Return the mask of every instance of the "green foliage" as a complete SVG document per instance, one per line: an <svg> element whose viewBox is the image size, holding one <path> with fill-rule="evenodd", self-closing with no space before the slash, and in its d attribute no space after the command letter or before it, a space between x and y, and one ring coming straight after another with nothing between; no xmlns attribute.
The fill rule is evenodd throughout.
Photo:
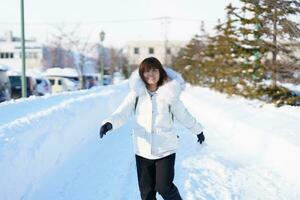
<svg viewBox="0 0 300 200"><path fill-rule="evenodd" d="M203 79L204 72L201 71L203 62L203 51L205 47L203 43L199 40L199 36L197 35L193 38L192 38L188 45L178 53L178 55L173 61L173 67L177 70L182 73L184 78L190 82L192 84L199 84L199 80Z"/></svg>
<svg viewBox="0 0 300 200"><path fill-rule="evenodd" d="M298 96L293 92L289 90L286 88L278 86L274 86L270 85L272 86L260 86L255 92L255 96L256 94L257 98L268 102L271 102L278 106L287 105L295 105L299 106L300 104L300 96Z"/></svg>
<svg viewBox="0 0 300 200"><path fill-rule="evenodd" d="M289 15L300 13L299 5L296 1L282 0L240 0L244 5L240 8L236 8L230 4L226 7L227 17L225 23L220 23L215 27L217 32L216 36L201 35L197 35L189 42L187 46L180 51L177 57L173 59L173 65L175 69L182 73L184 78L192 84L204 86L232 95L239 95L253 99L260 99L265 101L274 103L279 106L284 104L293 105L299 105L299 98L292 92L285 88L277 86L275 73L279 71L277 66L280 62L276 60L280 52L291 57L291 48L287 45L280 45L277 38L294 37L300 37L295 31L300 34L299 25L289 20ZM261 86L262 81L266 78L266 74L271 71L273 74L272 78L273 82L272 86ZM272 55L271 60L268 55Z"/></svg>

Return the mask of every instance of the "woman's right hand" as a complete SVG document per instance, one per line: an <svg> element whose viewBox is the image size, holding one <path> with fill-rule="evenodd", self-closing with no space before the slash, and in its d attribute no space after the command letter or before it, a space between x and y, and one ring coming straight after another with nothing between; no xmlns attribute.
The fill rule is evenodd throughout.
<svg viewBox="0 0 300 200"><path fill-rule="evenodd" d="M104 135L106 135L107 132L111 130L112 130L112 124L110 122L106 122L105 124L101 126L99 134L101 139Z"/></svg>
<svg viewBox="0 0 300 200"><path fill-rule="evenodd" d="M198 141L196 142L199 142L201 144L205 141L205 137L202 131L201 133L197 135Z"/></svg>

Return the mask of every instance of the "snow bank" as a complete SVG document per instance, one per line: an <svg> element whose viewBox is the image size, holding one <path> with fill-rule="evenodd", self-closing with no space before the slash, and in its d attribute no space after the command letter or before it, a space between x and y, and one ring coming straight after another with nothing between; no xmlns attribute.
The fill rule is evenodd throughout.
<svg viewBox="0 0 300 200"><path fill-rule="evenodd" d="M38 99L34 98L23 100L17 103L15 108L11 107L12 102L5 105L10 107L11 111L18 112L24 105L28 112L23 114L26 116L18 116L14 121L6 120L2 121L11 121L0 126L0 170L2 174L6 174L0 179L0 199L5 200L21 199L36 188L41 180L52 170L60 165L89 141L98 139L97 134L99 126L103 116L103 112L110 109L106 103L104 96L112 96L116 93L107 92L102 87L91 91L72 93L68 93L72 98L62 98L68 94L62 94L44 98L42 103L43 105L41 110L37 109L40 107ZM121 103L117 100L114 105L114 100L112 97L110 101L112 106ZM124 88L120 87L113 92L119 92ZM6 112L10 109L5 109L5 106L1 106L1 112L3 108ZM61 97L61 103L56 99ZM37 102L37 107L34 106Z"/></svg>

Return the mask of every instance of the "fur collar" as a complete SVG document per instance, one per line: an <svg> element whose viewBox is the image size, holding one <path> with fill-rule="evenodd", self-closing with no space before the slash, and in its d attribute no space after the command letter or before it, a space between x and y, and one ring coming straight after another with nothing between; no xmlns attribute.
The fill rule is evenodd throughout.
<svg viewBox="0 0 300 200"><path fill-rule="evenodd" d="M185 82L181 75L177 72L173 70L170 68L164 68L170 80L159 87L156 93L158 98L170 104L176 100L177 99L178 99L182 91L184 90L185 86ZM132 74L130 77L129 82L130 89L134 91L138 97L139 96L142 95L147 94L147 90L145 85L141 78L140 77L137 68Z"/></svg>

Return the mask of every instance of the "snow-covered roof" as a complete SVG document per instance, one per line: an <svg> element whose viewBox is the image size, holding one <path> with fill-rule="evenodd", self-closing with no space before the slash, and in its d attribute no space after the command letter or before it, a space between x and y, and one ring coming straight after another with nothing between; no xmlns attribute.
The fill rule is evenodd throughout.
<svg viewBox="0 0 300 200"><path fill-rule="evenodd" d="M21 75L21 72L13 70L8 70L7 73L8 76L17 76Z"/></svg>
<svg viewBox="0 0 300 200"><path fill-rule="evenodd" d="M9 77L10 76L18 76L22 75L22 71L14 69L8 69L7 73ZM30 70L26 70L26 76L29 76L37 78L41 77L40 73L36 72L38 71L32 70L28 69Z"/></svg>
<svg viewBox="0 0 300 200"><path fill-rule="evenodd" d="M9 67L5 65L1 65L0 63L0 70L6 71L10 68Z"/></svg>
<svg viewBox="0 0 300 200"><path fill-rule="evenodd" d="M100 76L100 73L86 73L83 75L90 76Z"/></svg>
<svg viewBox="0 0 300 200"><path fill-rule="evenodd" d="M59 76L74 77L78 77L78 74L76 70L72 68L51 68L47 69L44 73L41 74L44 76Z"/></svg>

